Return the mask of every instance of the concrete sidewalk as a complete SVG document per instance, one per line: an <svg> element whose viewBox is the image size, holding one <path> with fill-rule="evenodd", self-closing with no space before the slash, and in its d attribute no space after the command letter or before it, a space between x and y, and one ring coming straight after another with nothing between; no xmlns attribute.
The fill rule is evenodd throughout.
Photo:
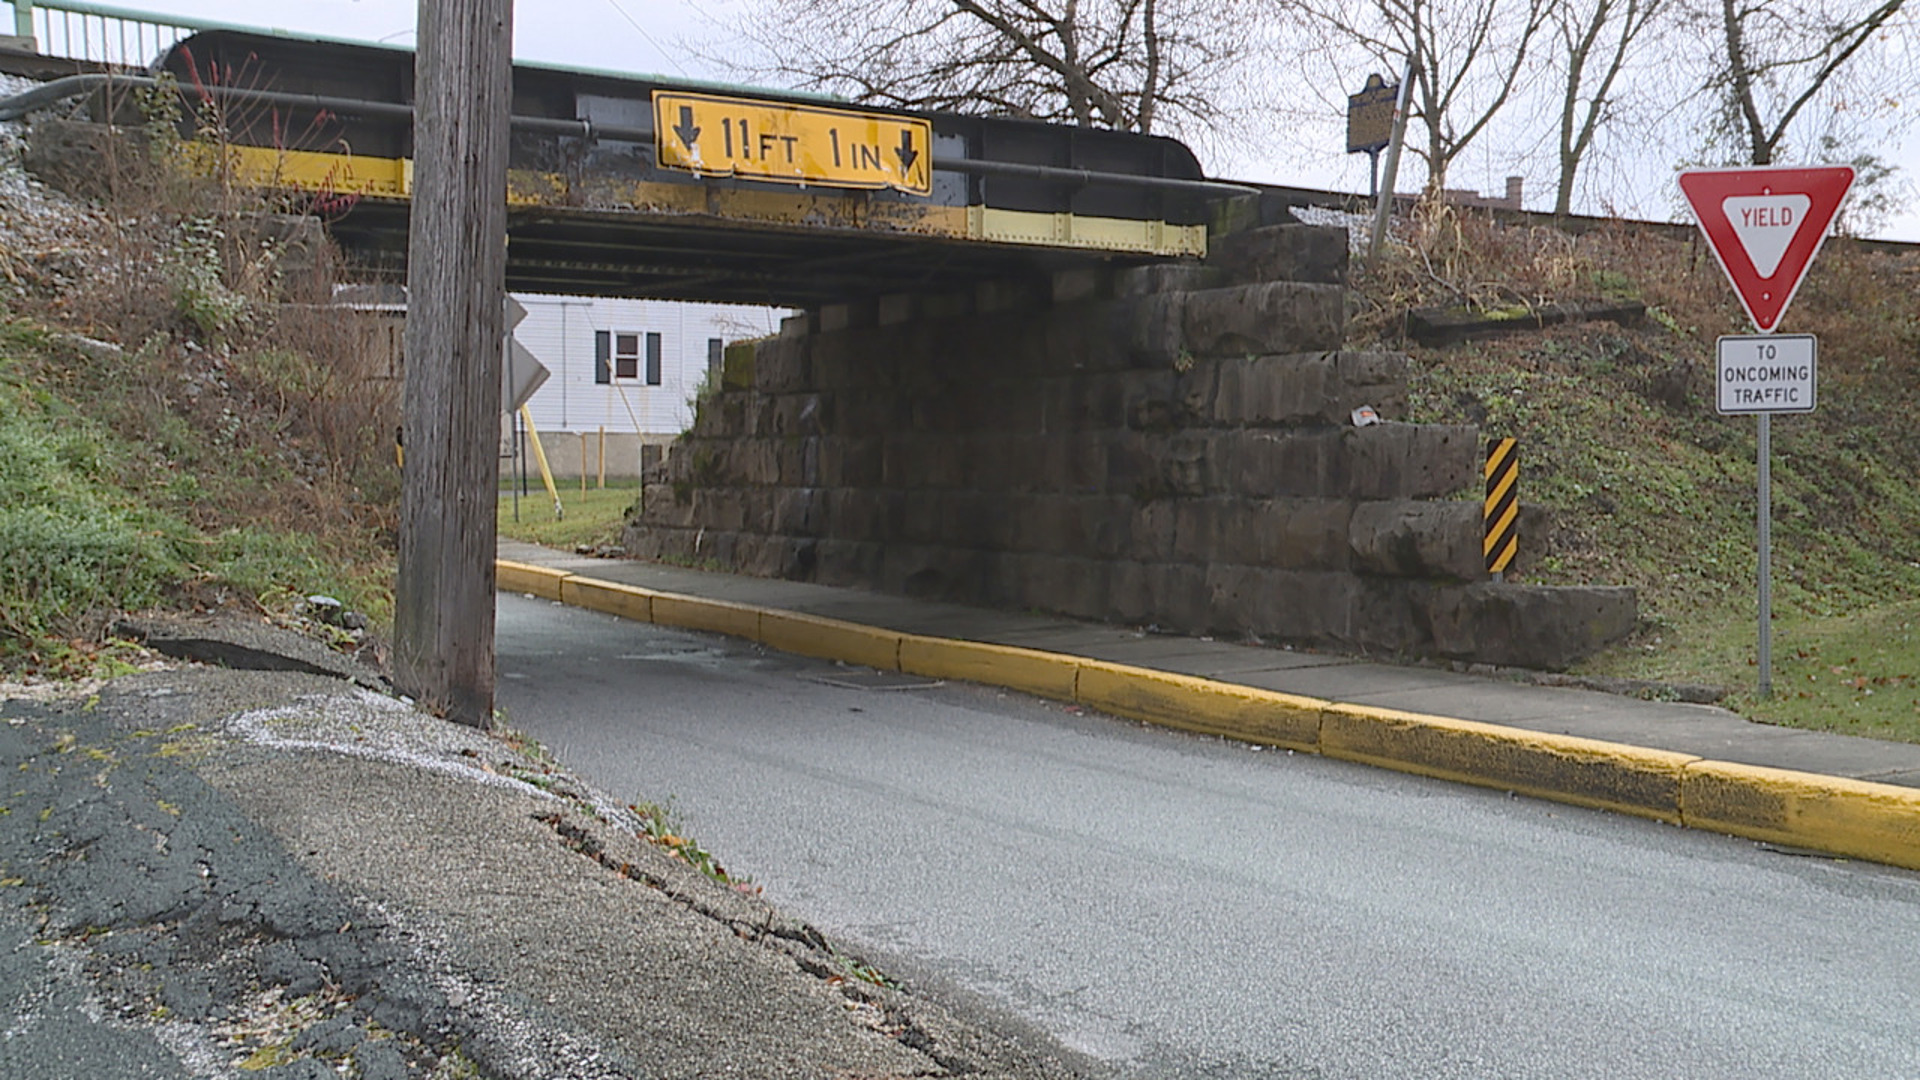
<svg viewBox="0 0 1920 1080"><path fill-rule="evenodd" d="M751 636L779 649L796 634L759 622L756 613L792 613L818 620L798 651L866 665L943 674L1076 700L1139 719L1259 741L1778 842L1920 868L1920 746L1756 724L1719 707L1646 701L1585 690L1540 686L1428 667L1410 667L889 596L858 590L581 556L503 539L501 590L529 591L653 621ZM558 583L571 575L577 584L563 595ZM633 590L594 590L593 581Z"/></svg>

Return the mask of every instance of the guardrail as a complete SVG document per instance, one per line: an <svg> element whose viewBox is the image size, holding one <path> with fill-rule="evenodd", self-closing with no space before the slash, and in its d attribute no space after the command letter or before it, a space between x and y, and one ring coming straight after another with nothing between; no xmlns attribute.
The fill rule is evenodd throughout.
<svg viewBox="0 0 1920 1080"><path fill-rule="evenodd" d="M204 29L249 29L222 22L169 15L77 0L10 0L14 11L14 35L32 39L42 55L102 66L147 69L174 43Z"/></svg>

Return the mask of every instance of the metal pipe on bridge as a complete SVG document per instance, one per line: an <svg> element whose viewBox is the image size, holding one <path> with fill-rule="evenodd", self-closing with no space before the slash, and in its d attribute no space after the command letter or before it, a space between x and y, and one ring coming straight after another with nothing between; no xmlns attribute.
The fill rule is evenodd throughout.
<svg viewBox="0 0 1920 1080"><path fill-rule="evenodd" d="M212 97L246 102L323 110L338 113L412 120L415 111L411 105L329 96L216 85L203 88ZM150 88L162 86L161 80L146 76L110 74L84 74L57 79L0 102L0 121L15 120L35 109L80 96L110 84ZM651 141L654 135L652 128L599 125L583 120L567 120L544 117L517 116L510 119L514 129L587 138L608 138L625 141ZM184 88L178 88L183 97L190 93Z"/></svg>
<svg viewBox="0 0 1920 1080"><path fill-rule="evenodd" d="M1247 185L1213 180L1150 176L1096 171L1079 168L993 161L965 158L935 159L935 170L987 176L999 176L1061 182L1077 182L1082 186L1127 186L1192 192L1198 194L1217 196L1260 194L1261 189Z"/></svg>

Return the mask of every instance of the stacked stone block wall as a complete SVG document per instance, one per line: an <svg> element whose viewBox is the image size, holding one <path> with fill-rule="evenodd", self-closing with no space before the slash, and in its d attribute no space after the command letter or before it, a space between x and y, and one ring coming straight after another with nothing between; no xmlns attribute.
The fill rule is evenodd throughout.
<svg viewBox="0 0 1920 1080"><path fill-rule="evenodd" d="M823 309L790 319L779 336L729 351L721 389L699 405L696 421L646 490L625 542L635 554L733 570L1127 623L1372 651L1549 664L1564 658L1528 656L1532 633L1508 633L1517 643L1487 648L1477 503L1480 439L1475 428L1387 422L1358 428L1350 414L1363 404L1390 418L1404 414L1407 361L1401 354L1343 349L1345 244L1340 231L1281 225L1227 238L1209 264L1172 264L989 283L966 295L900 295ZM1607 634L1631 614L1631 596L1599 597L1585 622Z"/></svg>

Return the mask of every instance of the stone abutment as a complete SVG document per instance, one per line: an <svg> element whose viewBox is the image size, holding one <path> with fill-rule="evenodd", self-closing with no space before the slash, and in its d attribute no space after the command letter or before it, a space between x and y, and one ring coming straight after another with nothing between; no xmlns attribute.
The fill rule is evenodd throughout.
<svg viewBox="0 0 1920 1080"><path fill-rule="evenodd" d="M1128 624L1373 653L1559 668L1631 629L1636 609L1630 589L1533 587L1489 582L1481 555L1478 493L1482 447L1477 428L1405 423L1406 356L1344 349L1346 238L1341 230L1279 224L1217 239L1209 261L986 283L967 295L896 295L796 315L776 337L729 348L721 386L699 403L696 421L646 487L623 541L634 555L731 570ZM1366 404L1386 422L1356 427L1351 414Z"/></svg>

